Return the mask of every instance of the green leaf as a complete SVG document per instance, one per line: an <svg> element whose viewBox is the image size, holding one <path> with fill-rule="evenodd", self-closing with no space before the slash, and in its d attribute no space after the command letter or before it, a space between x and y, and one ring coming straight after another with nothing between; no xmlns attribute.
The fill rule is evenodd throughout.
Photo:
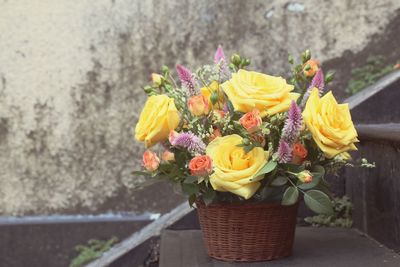
<svg viewBox="0 0 400 267"><path fill-rule="evenodd" d="M313 211L319 214L326 214L328 215L333 214L333 209L332 204L330 199L326 194L321 191L315 190L311 190L304 193L304 200L306 205Z"/></svg>
<svg viewBox="0 0 400 267"><path fill-rule="evenodd" d="M202 197L203 200L206 205L207 205L211 204L216 196L216 194L215 190L211 188L207 188L205 192Z"/></svg>
<svg viewBox="0 0 400 267"><path fill-rule="evenodd" d="M193 183L198 181L198 177L194 176L187 176L189 177L185 177L184 183L189 184L189 183Z"/></svg>
<svg viewBox="0 0 400 267"><path fill-rule="evenodd" d="M296 203L298 199L299 193L298 189L296 187L290 186L285 191L283 195L282 201L282 205L292 205Z"/></svg>
<svg viewBox="0 0 400 267"><path fill-rule="evenodd" d="M286 184L287 182L287 177L281 176L276 177L271 183L271 186L282 186Z"/></svg>
<svg viewBox="0 0 400 267"><path fill-rule="evenodd" d="M258 177L258 176L272 172L276 167L277 166L277 162L272 160L267 163L258 171L256 175L254 175L254 177Z"/></svg>
<svg viewBox="0 0 400 267"><path fill-rule="evenodd" d="M195 202L197 198L198 197L194 194L193 194L189 196L188 200L190 207L193 207L193 205Z"/></svg>
<svg viewBox="0 0 400 267"><path fill-rule="evenodd" d="M199 191L199 187L197 185L193 184L186 183L182 183L181 185L183 193L190 196L190 195L195 194L197 194Z"/></svg>
<svg viewBox="0 0 400 267"><path fill-rule="evenodd" d="M284 170L289 171L294 173L298 173L304 170L306 168L302 165L299 165L287 163L281 165Z"/></svg>

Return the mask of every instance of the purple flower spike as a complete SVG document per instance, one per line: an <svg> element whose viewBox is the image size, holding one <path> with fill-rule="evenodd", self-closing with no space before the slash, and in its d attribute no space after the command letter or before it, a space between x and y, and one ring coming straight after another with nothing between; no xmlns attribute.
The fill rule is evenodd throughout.
<svg viewBox="0 0 400 267"><path fill-rule="evenodd" d="M177 64L176 66L176 70L177 72L182 85L187 91L189 96L194 96L199 94L200 93L198 89L196 87L196 83L194 78L190 70L183 66L184 65Z"/></svg>
<svg viewBox="0 0 400 267"><path fill-rule="evenodd" d="M292 152L291 148L289 144L283 140L281 140L279 144L278 150L277 153L277 161L280 163L287 163L291 161L292 159Z"/></svg>
<svg viewBox="0 0 400 267"><path fill-rule="evenodd" d="M312 90L314 87L318 88L319 92L319 95L322 96L324 89L325 85L324 80L324 75L322 69L318 69L318 70L312 80L311 83L303 97L301 104L301 107L304 107L310 95Z"/></svg>
<svg viewBox="0 0 400 267"><path fill-rule="evenodd" d="M324 80L324 75L322 69L318 69L318 70L313 78L309 88L311 88L311 89L315 87L319 89L319 92L320 96L321 96L324 90L325 85Z"/></svg>
<svg viewBox="0 0 400 267"><path fill-rule="evenodd" d="M174 138L171 144L172 145L181 148L186 149L191 153L195 155L200 155L205 153L206 146L202 140L191 132L186 132L180 134Z"/></svg>
<svg viewBox="0 0 400 267"><path fill-rule="evenodd" d="M300 132L302 125L302 117L301 110L294 100L291 104L291 105L288 111L288 115L282 132L281 140L285 141L288 144L294 144L298 138L300 134Z"/></svg>
<svg viewBox="0 0 400 267"><path fill-rule="evenodd" d="M227 65L224 52L221 45L219 45L216 51L214 58L214 65L218 67L219 77L220 75L219 79L222 83L223 82L227 80L230 79L231 75L231 73Z"/></svg>
<svg viewBox="0 0 400 267"><path fill-rule="evenodd" d="M216 51L214 58L214 64L216 64L220 63L221 60L225 61L225 55L221 45L219 45Z"/></svg>

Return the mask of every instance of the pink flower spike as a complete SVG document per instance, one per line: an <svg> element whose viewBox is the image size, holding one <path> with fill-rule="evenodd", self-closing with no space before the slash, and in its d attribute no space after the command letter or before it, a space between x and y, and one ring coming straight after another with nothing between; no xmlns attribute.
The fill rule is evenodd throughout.
<svg viewBox="0 0 400 267"><path fill-rule="evenodd" d="M199 94L200 93L198 89L196 87L196 83L194 78L190 70L183 66L184 65L177 64L176 66L176 70L178 74L178 76L181 82L183 88L184 87L186 89L189 96L194 96Z"/></svg>
<svg viewBox="0 0 400 267"><path fill-rule="evenodd" d="M225 61L225 55L223 49L221 45L218 45L218 47L215 54L214 59L214 64L216 64L220 63L221 60Z"/></svg>
<svg viewBox="0 0 400 267"><path fill-rule="evenodd" d="M281 139L285 141L286 143L291 144L291 145L295 143L298 138L299 137L302 125L302 117L301 110L298 106L295 101L292 101L291 105L288 111L287 119L286 119L284 127L283 127Z"/></svg>
<svg viewBox="0 0 400 267"><path fill-rule="evenodd" d="M323 69L319 68L312 80L311 85L310 83L310 88L314 88L314 87L318 88L320 96L321 96L324 90L325 85L324 80L324 75L322 70Z"/></svg>
<svg viewBox="0 0 400 267"><path fill-rule="evenodd" d="M287 163L291 161L292 157L292 150L288 143L283 140L281 140L279 144L279 145L277 153L277 161L280 163Z"/></svg>
<svg viewBox="0 0 400 267"><path fill-rule="evenodd" d="M310 95L313 88L317 88L319 91L319 95L322 96L324 89L325 85L324 80L324 75L322 70L321 68L317 70L317 71L311 82L311 83L303 97L300 106L303 108L305 105Z"/></svg>

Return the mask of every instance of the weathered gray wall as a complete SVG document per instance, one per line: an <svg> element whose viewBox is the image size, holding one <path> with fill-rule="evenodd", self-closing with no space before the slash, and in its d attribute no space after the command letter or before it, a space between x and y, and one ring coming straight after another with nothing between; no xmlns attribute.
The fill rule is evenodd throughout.
<svg viewBox="0 0 400 267"><path fill-rule="evenodd" d="M329 1L239 1L182 1L76 0L40 1L22 0L0 1L0 214L13 214L63 212L84 209L95 210L111 199L118 204L118 194L136 195L130 191L141 181L129 174L138 165L142 147L132 140L132 130L145 97L140 88L148 81L149 74L163 64L173 65L178 62L194 66L210 62L216 46L221 42L228 54L237 51L253 58L254 68L274 74L283 73L288 51L296 54L309 46L321 61L339 57L347 50L357 53L369 43L371 36L382 31L397 14L400 4L399 0Z"/></svg>

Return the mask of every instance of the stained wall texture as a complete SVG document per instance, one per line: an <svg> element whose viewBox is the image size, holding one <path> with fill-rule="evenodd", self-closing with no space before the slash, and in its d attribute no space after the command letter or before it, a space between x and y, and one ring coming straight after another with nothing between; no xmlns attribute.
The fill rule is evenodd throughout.
<svg viewBox="0 0 400 267"><path fill-rule="evenodd" d="M356 53L367 46L373 36L382 31L399 12L400 4L399 0L329 1L311 0L307 1L261 0L182 1L82 0L35 1L27 0L0 0L0 214L17 214L90 211L96 211L111 199L117 201L120 194L135 196L134 188L142 181L130 174L137 167L143 147L132 139L132 130L145 99L140 88L148 81L149 75L163 64L173 66L177 61L191 67L210 62L217 45L222 43L227 54L236 51L252 58L254 68L272 74L284 74L287 67L285 64L288 52L296 54L309 47L320 60L324 61L341 56L346 49Z"/></svg>

